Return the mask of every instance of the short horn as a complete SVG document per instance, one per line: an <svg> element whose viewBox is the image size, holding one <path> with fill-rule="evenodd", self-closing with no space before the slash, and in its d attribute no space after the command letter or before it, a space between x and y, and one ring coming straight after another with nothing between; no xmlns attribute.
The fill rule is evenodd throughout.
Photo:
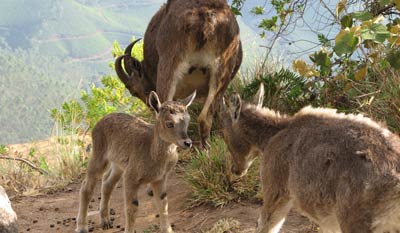
<svg viewBox="0 0 400 233"><path fill-rule="evenodd" d="M141 66L139 61L137 61L137 59L131 57L133 47L136 46L134 45L142 39L140 38L132 42L126 47L125 51L125 55L127 55L127 56L124 60L124 65L126 70L129 75L131 75L134 70L139 71L137 72L141 73Z"/></svg>
<svg viewBox="0 0 400 233"><path fill-rule="evenodd" d="M115 62L115 68L117 75L121 81L125 84L126 88L129 89L130 85L130 78L127 73L126 73L122 67L122 59L126 58L128 56L126 55L122 55L118 57Z"/></svg>

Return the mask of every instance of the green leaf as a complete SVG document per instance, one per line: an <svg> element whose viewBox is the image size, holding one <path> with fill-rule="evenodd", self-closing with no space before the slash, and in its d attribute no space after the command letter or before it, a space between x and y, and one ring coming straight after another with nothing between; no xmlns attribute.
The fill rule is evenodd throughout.
<svg viewBox="0 0 400 233"><path fill-rule="evenodd" d="M354 52L357 46L359 41L358 37L355 36L354 33L346 30L342 30L337 36L335 40L336 43L333 49L335 53L339 56L344 55L342 54L352 53Z"/></svg>
<svg viewBox="0 0 400 233"><path fill-rule="evenodd" d="M318 37L318 41L325 47L330 47L331 45L330 41L329 40L324 34L319 34L317 35Z"/></svg>
<svg viewBox="0 0 400 233"><path fill-rule="evenodd" d="M331 69L331 63L330 59L329 54L324 51L318 51L320 52L316 52L310 56L310 58L316 65L320 67L320 70L322 75L326 75L330 73Z"/></svg>
<svg viewBox="0 0 400 233"><path fill-rule="evenodd" d="M360 32L363 40L371 40L377 43L383 43L386 39L390 38L390 33L384 25L380 24L374 24L371 24L371 26L366 28L362 28Z"/></svg>
<svg viewBox="0 0 400 233"><path fill-rule="evenodd" d="M5 145L1 144L3 145L0 145L0 154L6 155L5 154L7 153L7 149Z"/></svg>
<svg viewBox="0 0 400 233"><path fill-rule="evenodd" d="M42 169L47 171L48 169L49 171L49 167L46 161L46 158L44 156L40 156L39 159L40 163L39 167Z"/></svg>
<svg viewBox="0 0 400 233"><path fill-rule="evenodd" d="M390 64L394 69L399 70L400 70L400 49L396 49L398 50L393 50L387 55L387 59Z"/></svg>
<svg viewBox="0 0 400 233"><path fill-rule="evenodd" d="M270 19L263 19L259 25L259 28L266 29L264 30L272 31L276 30L277 26L277 21L278 17L276 16L274 16Z"/></svg>
<svg viewBox="0 0 400 233"><path fill-rule="evenodd" d="M388 5L391 1L392 0L379 0L379 4L380 6L384 6Z"/></svg>
<svg viewBox="0 0 400 233"><path fill-rule="evenodd" d="M359 12L353 12L352 15L353 18L356 19L363 21L369 20L373 18L371 14L371 13L365 11L361 11Z"/></svg>
<svg viewBox="0 0 400 233"><path fill-rule="evenodd" d="M239 9L235 7L231 7L231 11L236 15L242 16L242 15Z"/></svg>
<svg viewBox="0 0 400 233"><path fill-rule="evenodd" d="M341 24L341 28L343 29L347 28L351 28L353 25L353 17L350 15L344 15L340 20Z"/></svg>
<svg viewBox="0 0 400 233"><path fill-rule="evenodd" d="M255 14L256 15L262 15L264 12L264 8L260 6L258 6L254 7L251 11L251 13Z"/></svg>

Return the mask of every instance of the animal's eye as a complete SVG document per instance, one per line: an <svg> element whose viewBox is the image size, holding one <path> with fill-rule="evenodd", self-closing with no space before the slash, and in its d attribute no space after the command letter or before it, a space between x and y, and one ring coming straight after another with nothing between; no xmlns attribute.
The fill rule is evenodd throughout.
<svg viewBox="0 0 400 233"><path fill-rule="evenodd" d="M174 126L175 125L171 122L167 122L166 125L167 128L173 128Z"/></svg>

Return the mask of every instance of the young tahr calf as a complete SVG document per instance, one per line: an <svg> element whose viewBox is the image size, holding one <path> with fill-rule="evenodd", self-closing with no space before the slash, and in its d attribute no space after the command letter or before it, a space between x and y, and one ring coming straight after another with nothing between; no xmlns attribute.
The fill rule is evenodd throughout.
<svg viewBox="0 0 400 233"><path fill-rule="evenodd" d="M114 113L106 116L96 124L92 132L93 148L93 153L88 165L86 177L82 184L80 195L80 203L76 231L80 233L86 233L88 229L87 216L88 205L97 181L102 178L102 184L100 210L101 222L104 230L113 227L109 217L109 201L111 193L121 176L123 177L126 222L125 223L125 233L133 233L135 219L139 203L137 195L140 185L151 183L156 205L159 211L160 219L160 227L162 232L173 232L168 219L166 184L168 175L178 160L177 146L186 149L191 147L192 143L187 134L187 130L190 118L187 109L195 97L195 92L181 102L168 101L161 104L156 93L152 91L149 96L149 106L156 112L156 121L154 125L148 124L140 119L130 115L121 113ZM108 172L103 177L103 174L108 167Z"/></svg>
<svg viewBox="0 0 400 233"><path fill-rule="evenodd" d="M239 95L233 95L228 103L223 105L222 113L224 139L228 146L233 160L233 171L238 174L244 174L250 164L252 151L257 150L261 151L261 178L263 193L263 201L257 232L268 233L278 233L288 212L293 208L319 225L324 233L342 232L347 233L400 233L400 139L383 126L361 115L341 114L332 109L305 107L293 116L281 115L271 110L242 102Z"/></svg>

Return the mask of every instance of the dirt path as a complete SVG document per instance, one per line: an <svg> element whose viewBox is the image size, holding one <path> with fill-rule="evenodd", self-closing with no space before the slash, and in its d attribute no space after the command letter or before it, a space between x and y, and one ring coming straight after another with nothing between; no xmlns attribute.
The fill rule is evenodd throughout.
<svg viewBox="0 0 400 233"><path fill-rule="evenodd" d="M187 208L186 201L189 197L190 189L185 183L182 178L182 174L175 174L170 177L168 188L168 192L170 219L174 227L175 232L204 232L212 227L219 219L226 218L232 218L240 222L240 228L231 232L253 232L256 225L259 205L248 203L233 203L224 208L199 207L193 208ZM19 231L40 233L51 232L70 233L74 232L75 226L75 218L78 207L78 198L80 183L75 183L69 185L59 192L33 197L24 197L13 201L13 207L17 213L19 222ZM94 232L112 233L117 232L123 232L124 220L122 186L119 184L113 193L110 206L114 211L114 228L110 230L104 231L100 228L98 211L100 195L100 185L98 184L92 201L90 205L89 220ZM139 196L139 210L138 217L136 221L137 227L137 232L144 233L157 232L158 219L150 197L146 193L146 187L142 187ZM291 213L287 218L282 232L311 232L312 226L305 218L293 213Z"/></svg>

